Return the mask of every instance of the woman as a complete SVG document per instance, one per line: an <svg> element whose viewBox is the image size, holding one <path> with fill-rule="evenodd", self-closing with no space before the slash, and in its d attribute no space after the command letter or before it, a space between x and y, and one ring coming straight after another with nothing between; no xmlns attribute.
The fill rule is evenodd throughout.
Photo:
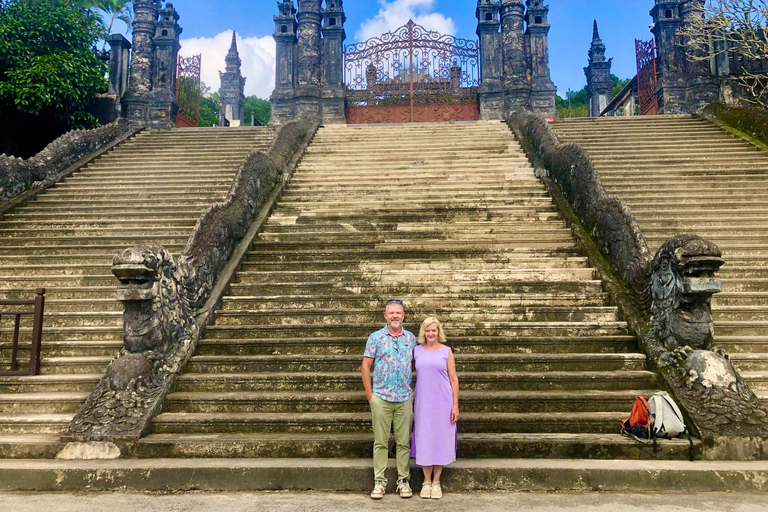
<svg viewBox="0 0 768 512"><path fill-rule="evenodd" d="M412 446L412 455L424 473L424 483L420 494L422 498L441 499L442 495L440 480L443 467L455 461L457 437L456 423L460 417L458 404L459 386L452 349L444 344L446 340L442 326L436 318L430 316L422 323L418 338L418 344L414 351L414 364L417 374L414 407L414 426Z"/></svg>

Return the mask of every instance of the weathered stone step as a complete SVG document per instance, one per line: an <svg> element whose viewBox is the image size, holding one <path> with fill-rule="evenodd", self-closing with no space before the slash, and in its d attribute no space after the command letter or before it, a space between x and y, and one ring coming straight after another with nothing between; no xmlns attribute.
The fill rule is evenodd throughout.
<svg viewBox="0 0 768 512"><path fill-rule="evenodd" d="M450 337L451 346L455 353L480 354L507 353L511 352L528 353L632 353L637 352L636 340L628 334L606 336L596 335L531 337L527 336L508 337L495 335L489 336L457 336L452 333ZM352 354L360 357L364 350L367 336L339 337L330 338L326 337L318 338L307 337L297 338L231 338L221 337L201 340L196 353L201 356L208 355L235 355L304 354ZM418 332L418 325L411 325L406 317L406 328Z"/></svg>
<svg viewBox="0 0 768 512"><path fill-rule="evenodd" d="M458 205L454 204L450 205L431 204L418 206L405 204L390 205L385 209L370 209L364 212L365 216L373 219L390 218L397 218L406 219L410 215L418 215L428 218L441 215L449 219L457 215L478 215L482 218L492 218L497 217L522 219L530 216L530 218L548 218L559 213L553 203L534 205L486 204ZM328 219L357 217L361 212L352 210L328 209L330 208L307 210L293 206L289 207L279 204L273 215L274 219L300 218L307 218Z"/></svg>
<svg viewBox="0 0 768 512"><path fill-rule="evenodd" d="M768 367L768 352L753 352L751 353L735 353L730 356L731 360L736 368L740 371L761 371Z"/></svg>
<svg viewBox="0 0 768 512"><path fill-rule="evenodd" d="M54 459L64 445L60 440L60 436L56 434L40 434L36 435L24 434L16 435L0 435L0 459Z"/></svg>
<svg viewBox="0 0 768 512"><path fill-rule="evenodd" d="M0 240L4 238L10 241L47 240L59 238L87 237L92 238L109 239L130 237L135 238L141 237L154 238L158 236L173 237L179 237L188 236L193 225L180 227L164 226L155 226L151 227L133 226L91 227L69 227L45 228L38 226L26 229L16 227L9 229L0 228Z"/></svg>
<svg viewBox="0 0 768 512"><path fill-rule="evenodd" d="M593 294L558 293L554 294L494 294L466 296L462 294L442 294L438 295L398 296L404 303L409 315L433 311L449 303L454 310L465 310L472 307L485 308L506 308L540 306L572 307L577 306L605 306L608 294L598 292ZM320 294L316 296L287 295L271 296L224 296L222 303L222 311L247 309L262 310L276 309L279 307L291 309L328 309L345 310L366 308L374 311L380 308L385 299L378 295L354 296ZM65 306L55 305L60 309Z"/></svg>
<svg viewBox="0 0 768 512"><path fill-rule="evenodd" d="M44 339L42 349L42 356L48 358L81 357L107 357L112 358L116 357L124 345L122 340L104 341L55 341ZM11 347L9 343L0 343L0 351L9 351ZM20 344L22 352L29 350L29 343L25 342Z"/></svg>
<svg viewBox="0 0 768 512"><path fill-rule="evenodd" d="M637 354L468 354L456 353L457 371L461 373L472 372L520 372L543 371L628 371L645 370L645 355ZM198 374L213 373L293 373L354 372L360 367L361 359L360 355L268 355L266 356L194 356L187 367L187 371Z"/></svg>
<svg viewBox="0 0 768 512"><path fill-rule="evenodd" d="M166 411L170 413L208 413L219 412L242 413L282 413L340 412L365 413L370 411L370 405L361 391L338 391L334 392L314 391L298 392L267 392L173 393L166 397ZM651 396L653 390L589 391L466 391L461 393L460 406L462 412L474 413L487 412L504 413L518 413L622 410L638 396Z"/></svg>
<svg viewBox="0 0 768 512"><path fill-rule="evenodd" d="M550 390L596 390L643 389L656 387L656 374L646 371L629 371L609 372L512 372L496 373L486 372L472 373L464 372L461 378L463 390ZM262 391L360 391L360 372L348 373L309 373L287 374L280 373L240 374L197 374L187 373L179 376L176 388L177 392Z"/></svg>
<svg viewBox="0 0 768 512"><path fill-rule="evenodd" d="M352 296L376 294L382 297L387 297L428 293L462 293L466 296L477 294L483 296L489 293L508 293L512 294L531 293L600 293L602 284L599 280L589 281L580 281L557 281L469 282L461 283L440 281L432 282L383 284L379 283L364 283L351 281L335 283L319 281L311 283L284 283L256 284L234 283L230 285L230 293L237 295L283 295L287 294L316 296L323 293Z"/></svg>
<svg viewBox="0 0 768 512"><path fill-rule="evenodd" d="M759 321L737 320L719 320L715 321L715 330L716 336L758 336L768 334L768 319Z"/></svg>
<svg viewBox="0 0 768 512"><path fill-rule="evenodd" d="M765 371L765 368L757 371L742 371L741 374L744 379L750 387L752 389L755 391L768 391L768 372Z"/></svg>
<svg viewBox="0 0 768 512"><path fill-rule="evenodd" d="M111 183L109 190L105 190L103 184L93 183L66 183L49 190L50 194L65 195L92 195L96 194L109 195L136 195L162 191L167 192L169 196L173 196L178 190L181 183L165 183L161 184L128 182L120 183ZM223 179L219 180L201 180L194 183L184 183L189 186L194 187L195 192L199 193L203 192L217 194L231 186L232 179Z"/></svg>
<svg viewBox="0 0 768 512"><path fill-rule="evenodd" d="M5 435L12 434L17 435L21 434L25 435L30 434L60 434L75 415L71 414L30 414L14 415L0 414L0 435Z"/></svg>
<svg viewBox="0 0 768 512"><path fill-rule="evenodd" d="M205 457L246 458L325 457L340 459L351 457L368 460L374 436L369 433L356 433L268 434L218 433L214 434L152 434L140 440L134 453L141 458L192 458ZM467 464L482 457L490 457L494 462L488 466L497 468L507 460L518 460L522 458L605 459L631 460L664 459L687 461L689 446L687 440L659 440L659 453L654 453L653 447L616 434L508 433L480 434L460 432L458 436L457 456ZM552 481L547 475L547 485L542 484L542 489L552 489ZM450 489L458 490L457 482L453 481ZM538 476L543 468L531 472ZM699 442L696 442L696 453L700 452ZM567 460L571 468L576 461ZM362 471L359 478L365 478ZM515 475L512 481L519 481ZM390 449L394 443L390 439Z"/></svg>
<svg viewBox="0 0 768 512"><path fill-rule="evenodd" d="M729 292L760 292L768 290L768 279L753 278L751 279L721 279L723 285L723 289Z"/></svg>
<svg viewBox="0 0 768 512"><path fill-rule="evenodd" d="M502 269L458 270L444 269L412 270L408 269L388 270L369 270L361 269L356 272L324 270L284 271L239 271L234 282L241 284L295 283L299 284L323 281L329 283L344 283L356 277L361 283L370 283L377 282L381 284L405 282L414 283L439 281L454 282L527 281L559 281L590 280L594 278L594 268L574 268L512 269Z"/></svg>
<svg viewBox="0 0 768 512"><path fill-rule="evenodd" d="M431 185L426 193L420 186L406 187L382 187L374 185L362 186L352 189L345 187L333 187L337 190L329 190L327 184L313 187L304 186L291 188L282 195L285 200L308 202L315 202L319 200L341 199L353 196L373 196L386 199L397 197L402 201L418 201L422 199L435 199L444 197L446 193L450 193L452 197L494 197L498 196L519 198L546 196L546 192L540 185L520 186L510 182L501 186L487 186L480 184L464 184L460 187L453 185Z"/></svg>
<svg viewBox="0 0 768 512"><path fill-rule="evenodd" d="M757 321L768 319L768 306L754 305L725 306L716 303L712 306L713 318L717 321L726 320L730 320L734 321L738 320Z"/></svg>
<svg viewBox="0 0 768 512"><path fill-rule="evenodd" d="M189 233L182 237L181 233L177 235L137 234L129 235L112 234L108 236L88 238L71 234L64 236L17 236L6 239L0 239L0 247L7 250L16 247L33 246L39 248L48 246L89 248L102 247L106 245L121 245L125 246L153 241L160 243L176 244L185 243Z"/></svg>
<svg viewBox="0 0 768 512"><path fill-rule="evenodd" d="M714 346L725 349L729 354L740 353L763 353L768 352L768 335L762 336L729 336L715 335Z"/></svg>
<svg viewBox="0 0 768 512"><path fill-rule="evenodd" d="M251 433L315 433L368 432L370 428L370 413L304 413L300 414L280 413L263 414L259 413L183 414L163 413L153 418L152 433L230 433L234 432ZM617 419L624 412L591 412L540 413L535 414L515 413L464 413L460 419L457 427L464 433L556 433L587 432L605 434L615 432ZM0 415L0 433L4 426Z"/></svg>
<svg viewBox="0 0 768 512"><path fill-rule="evenodd" d="M88 393L92 392L102 375L103 374L82 375L39 375L41 376L8 377L0 376L0 393L30 393L75 392Z"/></svg>
<svg viewBox="0 0 768 512"><path fill-rule="evenodd" d="M117 286L118 282L116 278L110 275L98 276L89 276L41 274L37 275L24 275L8 276L3 278L3 286L13 287L25 290L30 290L39 287L84 287Z"/></svg>
<svg viewBox="0 0 768 512"><path fill-rule="evenodd" d="M627 333L626 323L617 321L580 322L498 322L476 323L452 323L445 327L450 336L561 336L598 335L623 335ZM363 340L372 332L380 328L378 324L361 323L355 324L315 325L309 324L283 325L210 325L207 334L210 339L224 338L301 337L319 337L358 336ZM743 330L744 326L740 324L738 329ZM720 332L726 336L729 332Z"/></svg>
<svg viewBox="0 0 768 512"><path fill-rule="evenodd" d="M88 393L13 393L11 394L0 394L0 416L17 415L51 414L74 415L80 408L88 396Z"/></svg>
<svg viewBox="0 0 768 512"><path fill-rule="evenodd" d="M370 260L363 262L351 258L347 260L313 261L287 261L259 262L255 259L247 261L240 266L240 271L306 271L310 270L323 271L347 271L351 272L363 270L367 272L397 269L416 271L447 269L458 270L492 270L507 269L511 267L520 269L533 268L585 268L588 264L585 258L535 258L522 257L485 258L468 255L464 257L444 258L428 261L412 258L395 258L387 260Z"/></svg>
<svg viewBox="0 0 768 512"><path fill-rule="evenodd" d="M11 220L7 218L0 222L0 230L5 233L13 231L18 232L36 231L53 228L66 229L141 229L149 232L158 231L169 228L187 228L190 232L197 222L197 217L193 216L186 218L170 218L162 219L162 226L158 226L158 219L136 220L100 219L95 216L89 219L73 218L65 220L58 220L51 218L16 220ZM26 228L32 224L35 228Z"/></svg>
<svg viewBox="0 0 768 512"><path fill-rule="evenodd" d="M88 326L71 326L53 327L44 325L43 344L49 341L78 341L101 340L122 340L122 327L100 326L86 327ZM21 328L20 333L20 339L28 342L31 338L31 328ZM0 328L0 336L10 339L11 329Z"/></svg>
<svg viewBox="0 0 768 512"><path fill-rule="evenodd" d="M70 243L62 245L42 245L36 244L32 245L0 246L0 256L4 257L8 255L43 255L52 256L56 255L69 256L75 256L83 252L98 251L102 251L111 252L113 255L132 244L141 243L145 241L140 240L131 242L115 243L109 244L95 243L88 245L81 245ZM162 245L173 254L179 254L183 248L183 243L187 240L164 240Z"/></svg>
<svg viewBox="0 0 768 512"><path fill-rule="evenodd" d="M50 328L72 326L122 326L122 310L108 311L75 311L67 312L46 310L44 316L44 325L46 329ZM31 318L28 317L21 320L21 326L31 325ZM115 280L115 287L118 283Z"/></svg>
<svg viewBox="0 0 768 512"><path fill-rule="evenodd" d="M534 229L521 229L498 227L499 228L478 226L477 229L465 228L450 229L449 227L435 227L430 230L428 226L421 230L371 230L367 231L341 230L334 228L323 230L313 227L295 230L278 230L259 233L259 239L271 242L290 241L302 239L310 243L316 240L325 240L339 243L349 240L357 240L361 242L378 242L402 240L413 241L436 239L451 240L533 240L540 241L563 240L572 240L570 229L558 226L544 227L537 231L534 224Z"/></svg>
<svg viewBox="0 0 768 512"><path fill-rule="evenodd" d="M752 305L757 306L768 306L768 291L762 292L734 292L726 291L716 295L713 299L713 304L717 306L748 306Z"/></svg>

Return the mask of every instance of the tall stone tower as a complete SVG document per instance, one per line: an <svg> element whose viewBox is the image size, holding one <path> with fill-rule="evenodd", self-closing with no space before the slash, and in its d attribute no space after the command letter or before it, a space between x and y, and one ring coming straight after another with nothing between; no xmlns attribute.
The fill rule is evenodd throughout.
<svg viewBox="0 0 768 512"><path fill-rule="evenodd" d="M130 73L128 88L122 99L122 115L138 123L158 128L174 127L179 106L176 99L177 61L180 47L179 39L182 29L178 24L179 16L172 3L167 2L165 8L161 9L161 0L134 0L133 40Z"/></svg>
<svg viewBox="0 0 768 512"><path fill-rule="evenodd" d="M237 127L242 125L244 121L244 108L245 98L244 89L246 81L241 72L241 61L237 47L236 32L234 32L230 49L225 59L226 66L224 72L220 72L221 85L219 93L221 105L219 115L219 125Z"/></svg>
<svg viewBox="0 0 768 512"><path fill-rule="evenodd" d="M612 92L611 69L612 59L605 59L606 47L602 41L599 34L597 21L595 19L593 27L593 37L591 47L588 54L589 58L588 65L584 70L587 80L588 113L589 117L599 117L612 98Z"/></svg>
<svg viewBox="0 0 768 512"><path fill-rule="evenodd" d="M506 112L529 110L552 116L556 116L555 101L556 88L550 78L548 43L549 24L548 19L549 7L540 0L478 0L476 11L478 23L477 32L480 40L481 84L479 91L481 119L501 119Z"/></svg>
<svg viewBox="0 0 768 512"><path fill-rule="evenodd" d="M296 116L306 114L320 116L324 123L345 122L343 86L343 45L346 35L344 29L346 18L343 8L343 0L326 0L326 8L321 8L322 0L298 0L298 11L291 0L278 1L279 15L274 17L276 28L274 36L276 43L276 84L272 95L273 109L270 124L279 124Z"/></svg>

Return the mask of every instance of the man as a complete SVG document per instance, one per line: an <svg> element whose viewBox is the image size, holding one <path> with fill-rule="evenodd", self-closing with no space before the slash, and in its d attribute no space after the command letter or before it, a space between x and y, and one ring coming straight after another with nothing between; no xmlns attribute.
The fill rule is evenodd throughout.
<svg viewBox="0 0 768 512"><path fill-rule="evenodd" d="M373 457L375 482L370 498L383 499L387 483L385 473L388 460L388 443L391 431L394 425L398 474L397 491L402 498L410 498L412 494L409 479L411 428L413 416L412 361L416 340L412 333L403 329L402 324L405 316L403 302L397 299L387 301L384 315L386 326L370 335L367 342L361 370L364 389L371 408L374 437Z"/></svg>

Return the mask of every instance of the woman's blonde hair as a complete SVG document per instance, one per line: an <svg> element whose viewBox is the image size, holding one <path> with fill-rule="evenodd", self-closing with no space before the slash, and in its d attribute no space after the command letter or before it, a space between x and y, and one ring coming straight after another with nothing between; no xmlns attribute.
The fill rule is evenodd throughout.
<svg viewBox="0 0 768 512"><path fill-rule="evenodd" d="M424 344L426 340L425 339L425 331L427 327L433 324L436 324L438 328L438 341L441 343L445 343L446 339L442 325L438 319L434 317L427 317L422 323L419 331L418 340L418 344Z"/></svg>

